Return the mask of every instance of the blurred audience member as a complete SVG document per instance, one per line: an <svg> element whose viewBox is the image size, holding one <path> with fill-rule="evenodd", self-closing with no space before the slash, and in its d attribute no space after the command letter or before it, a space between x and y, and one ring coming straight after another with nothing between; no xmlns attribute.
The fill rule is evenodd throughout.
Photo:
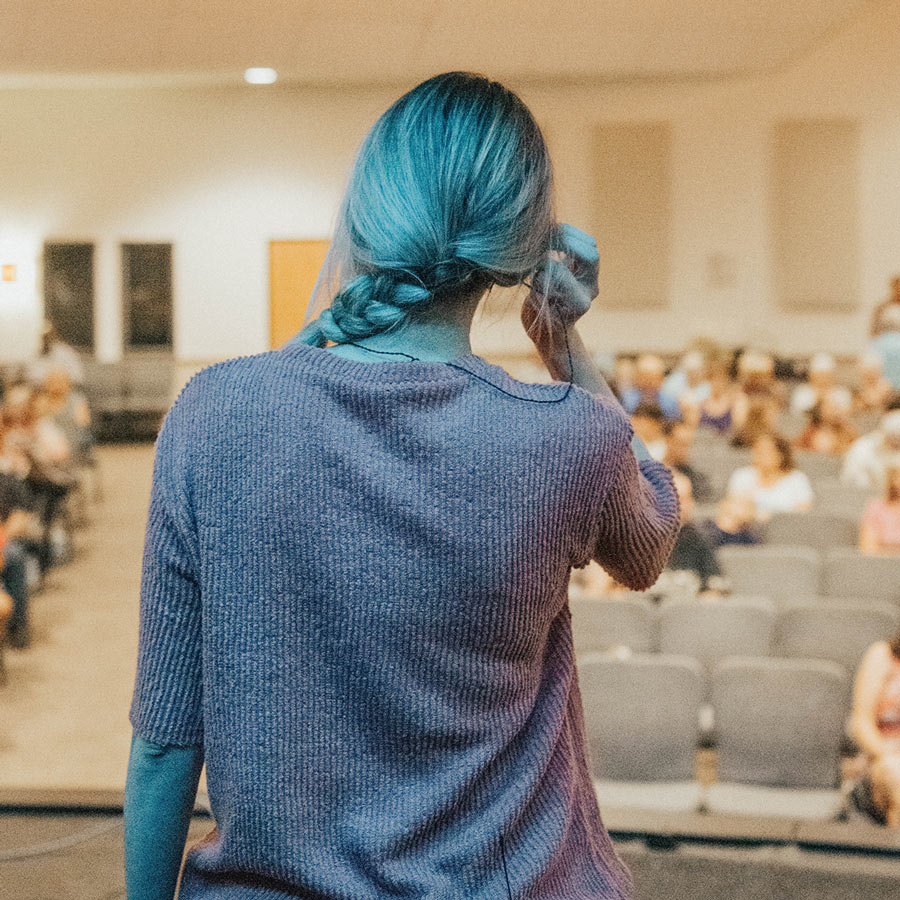
<svg viewBox="0 0 900 900"><path fill-rule="evenodd" d="M611 386L616 396L621 403L623 396L634 387L635 381L635 360L626 356L616 358L614 381Z"/></svg>
<svg viewBox="0 0 900 900"><path fill-rule="evenodd" d="M868 502L861 518L859 540L859 549L865 554L900 554L900 465L887 467L885 474L886 484L884 495L871 498Z"/></svg>
<svg viewBox="0 0 900 900"><path fill-rule="evenodd" d="M826 391L824 395L807 411L808 423L793 445L798 449L843 456L852 444L860 436L858 430L851 420L852 398L849 390L842 386L834 386Z"/></svg>
<svg viewBox="0 0 900 900"><path fill-rule="evenodd" d="M71 450L64 434L50 418L42 413L47 399L42 397L42 393L27 385L17 384L8 390L4 409L6 432L4 445L10 455L12 468L19 473L24 472L24 479L35 501L35 507L44 531L39 560L41 572L45 572L52 563L51 529L64 500L77 481L77 477L71 458Z"/></svg>
<svg viewBox="0 0 900 900"><path fill-rule="evenodd" d="M697 350L690 350L682 356L678 365L664 380L660 389L661 393L673 400L683 409L683 404L695 405L703 400L709 395L710 387L705 378L706 362L703 354Z"/></svg>
<svg viewBox="0 0 900 900"><path fill-rule="evenodd" d="M900 827L900 630L888 641L875 641L866 651L856 673L851 718L851 732L860 749L865 767L863 775L853 792L852 796L857 806L882 824L892 827Z"/></svg>
<svg viewBox="0 0 900 900"><path fill-rule="evenodd" d="M853 414L860 414L884 411L891 396L895 389L889 380L884 377L882 359L880 354L873 350L869 350L860 355L858 362L858 382L853 394Z"/></svg>
<svg viewBox="0 0 900 900"><path fill-rule="evenodd" d="M742 394L748 398L758 395L772 396L776 398L780 405L784 403L783 388L775 378L775 361L773 355L754 350L747 349L740 354L737 364L737 378Z"/></svg>
<svg viewBox="0 0 900 900"><path fill-rule="evenodd" d="M702 401L696 402L689 396L682 404L685 421L697 428L710 429L722 435L730 433L733 423L733 411L737 397L740 392L739 387L730 377L730 363L722 357L710 360L706 369L706 382L710 388L708 396Z"/></svg>
<svg viewBox="0 0 900 900"><path fill-rule="evenodd" d="M871 321L870 332L871 337L877 337L886 330L883 315L886 311L890 311L896 308L900 308L900 275L895 275L890 282L890 288L888 297L874 308Z"/></svg>
<svg viewBox="0 0 900 900"><path fill-rule="evenodd" d="M666 448L661 460L668 466L687 476L691 483L693 499L700 503L706 503L713 499L713 489L707 476L698 470L690 463L690 459L695 429L686 423L669 421L664 424L665 444Z"/></svg>
<svg viewBox="0 0 900 900"><path fill-rule="evenodd" d="M652 354L644 354L639 357L635 366L634 385L624 392L621 399L622 406L629 415L642 403L653 403L658 405L667 419L680 420L681 414L677 401L660 392L665 372L663 360L659 356Z"/></svg>
<svg viewBox="0 0 900 900"><path fill-rule="evenodd" d="M756 521L761 522L767 521L774 512L797 512L810 510L814 496L808 475L795 467L791 445L782 435L774 432L758 436L752 446L752 463L735 470L729 479L726 494L747 494L754 503Z"/></svg>
<svg viewBox="0 0 900 900"><path fill-rule="evenodd" d="M796 386L791 395L789 405L792 413L808 413L836 384L835 376L836 364L834 357L828 353L821 352L814 355L810 362L806 381Z"/></svg>
<svg viewBox="0 0 900 900"><path fill-rule="evenodd" d="M672 473L680 503L682 527L675 546L665 567L671 571L692 571L699 580L699 593L720 592L727 587L721 568L716 558L715 549L704 533L693 524L693 510L694 504L690 480L687 476L674 469Z"/></svg>
<svg viewBox="0 0 900 900"><path fill-rule="evenodd" d="M877 428L861 436L854 441L846 453L840 475L842 481L865 490L881 492L886 489L886 472L889 467L900 465L900 408L888 412L882 417Z"/></svg>
<svg viewBox="0 0 900 900"><path fill-rule="evenodd" d="M666 420L663 412L658 404L650 402L641 402L630 415L630 420L635 433L645 445L651 456L657 460L661 460L667 451L667 444L664 431Z"/></svg>
<svg viewBox="0 0 900 900"><path fill-rule="evenodd" d="M739 448L751 447L760 435L769 434L777 429L781 407L779 399L772 393L757 393L750 396L742 395L736 403L733 422L734 426L729 442L731 446Z"/></svg>
<svg viewBox="0 0 900 900"><path fill-rule="evenodd" d="M46 399L46 408L45 415L57 425L66 438L71 449L72 462L76 465L82 465L90 459L93 443L90 413L86 397L81 391L72 388L68 373L63 368L51 368L47 373L44 382L44 395Z"/></svg>
<svg viewBox="0 0 900 900"><path fill-rule="evenodd" d="M26 365L25 378L35 387L42 385L47 374L51 369L62 368L68 373L71 384L78 389L83 389L85 382L84 367L77 351L60 338L51 322L45 319L42 331L40 355Z"/></svg>
<svg viewBox="0 0 900 900"><path fill-rule="evenodd" d="M881 359L884 377L889 381L895 390L900 390L900 304L893 304L883 310L880 319L882 329L878 336L874 337L865 350L877 353Z"/></svg>
<svg viewBox="0 0 900 900"><path fill-rule="evenodd" d="M735 494L724 497L718 504L715 517L706 519L698 525L706 536L711 546L716 547L732 544L748 545L761 543L762 539L756 527L756 510L752 497L748 494Z"/></svg>
<svg viewBox="0 0 900 900"><path fill-rule="evenodd" d="M28 593L26 553L32 551L39 557L40 526L35 513L35 500L24 479L21 460L7 449L6 432L0 415L0 547L3 551L0 566L0 585L10 598L11 604L10 614L6 622L6 634L12 647L25 648L30 644L30 630L28 614Z"/></svg>

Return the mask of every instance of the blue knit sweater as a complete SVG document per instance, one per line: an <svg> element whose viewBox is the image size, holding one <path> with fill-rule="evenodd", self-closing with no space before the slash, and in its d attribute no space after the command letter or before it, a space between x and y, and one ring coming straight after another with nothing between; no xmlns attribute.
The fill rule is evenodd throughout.
<svg viewBox="0 0 900 900"><path fill-rule="evenodd" d="M634 459L631 424L618 406L575 386L563 402L546 402L562 396L567 384L525 384L473 353L453 362L361 362L294 341L277 350L226 360L203 369L189 381L166 416L157 441L142 571L137 675L129 717L136 734L159 745L203 745L214 829L186 853L180 898L279 900L505 900L593 900L631 896L631 879L603 826L590 779L567 596L571 569L596 559L619 581L637 590L652 586L672 550L679 530L679 506L670 471L660 462Z"/></svg>

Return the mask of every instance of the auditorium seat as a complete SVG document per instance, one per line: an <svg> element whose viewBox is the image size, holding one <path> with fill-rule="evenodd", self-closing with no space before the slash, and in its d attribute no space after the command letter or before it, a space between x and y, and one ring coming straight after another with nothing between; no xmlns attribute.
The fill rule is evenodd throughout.
<svg viewBox="0 0 900 900"><path fill-rule="evenodd" d="M848 710L852 692L852 683L857 668L867 648L876 640L890 640L900 623L900 608L890 603L878 602L861 603L852 601L824 599L795 604L779 613L776 623L775 655L788 658L809 658L830 660L844 667L849 677L849 688L847 696Z"/></svg>
<svg viewBox="0 0 900 900"><path fill-rule="evenodd" d="M711 701L709 679L713 668L721 660L732 655L751 656L767 656L771 652L776 614L775 605L767 599L747 596L733 596L714 600L696 599L668 599L660 605L658 621L659 637L659 648L662 653L688 656L699 661L705 674L701 706L699 713L700 743L703 747L715 744L715 713Z"/></svg>
<svg viewBox="0 0 900 900"><path fill-rule="evenodd" d="M844 547L857 547L859 527L857 518L834 512L820 512L812 510L808 512L776 513L761 529L761 536L767 545L782 545L803 546L822 550L837 546Z"/></svg>
<svg viewBox="0 0 900 900"><path fill-rule="evenodd" d="M847 484L837 479L828 478L815 480L813 487L815 496L814 503L814 509L819 512L831 512L844 515L859 520L872 493L851 484Z"/></svg>
<svg viewBox="0 0 900 900"><path fill-rule="evenodd" d="M615 596L596 598L583 596L569 600L572 619L572 630L575 652L604 651L617 646L625 646L636 652L654 652L657 648L656 619L656 608L653 602L646 598L630 596Z"/></svg>
<svg viewBox="0 0 900 900"><path fill-rule="evenodd" d="M797 819L828 820L835 818L846 804L841 787L840 758L848 675L842 666L826 660L734 657L721 662L713 671L712 695L716 716L717 744L717 782L706 787L704 806L715 813L787 816Z"/></svg>
<svg viewBox="0 0 900 900"><path fill-rule="evenodd" d="M727 545L718 549L717 558L724 572L731 581L735 593L765 596L776 602L798 596L815 595L819 593L821 561L819 552L813 548L789 545L763 545L749 546Z"/></svg>
<svg viewBox="0 0 900 900"><path fill-rule="evenodd" d="M686 657L664 655L634 654L624 659L594 652L579 657L577 663L579 685L584 709L587 752L595 791L600 807L648 808L671 811L698 810L702 788L695 776L698 713L703 681L702 669L697 661Z"/></svg>
<svg viewBox="0 0 900 900"><path fill-rule="evenodd" d="M843 464L842 457L814 451L795 449L794 454L794 460L796 467L802 471L815 483L818 479L827 478L838 478Z"/></svg>
<svg viewBox="0 0 900 900"><path fill-rule="evenodd" d="M824 553L821 592L825 597L838 597L850 595L857 595L874 600L881 600L900 604L900 555L867 555L854 548L832 548Z"/></svg>

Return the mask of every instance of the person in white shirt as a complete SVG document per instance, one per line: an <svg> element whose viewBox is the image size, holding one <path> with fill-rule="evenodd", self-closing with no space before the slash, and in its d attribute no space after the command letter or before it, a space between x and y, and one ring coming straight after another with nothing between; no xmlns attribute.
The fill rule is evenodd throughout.
<svg viewBox="0 0 900 900"><path fill-rule="evenodd" d="M788 440L778 433L765 433L756 438L752 446L752 465L737 468L732 474L727 485L727 495L748 495L754 502L757 522L765 522L776 512L797 512L810 510L814 496L808 475L795 467L792 448Z"/></svg>
<svg viewBox="0 0 900 900"><path fill-rule="evenodd" d="M807 382L797 386L791 395L790 404L791 411L796 414L807 412L819 401L824 397L825 393L836 385L835 376L836 363L834 358L830 353L815 353L810 363Z"/></svg>
<svg viewBox="0 0 900 900"><path fill-rule="evenodd" d="M886 488L885 473L889 467L900 464L900 409L888 411L881 419L878 428L859 437L851 444L844 457L840 478L842 482L867 490L881 492Z"/></svg>
<svg viewBox="0 0 900 900"><path fill-rule="evenodd" d="M41 335L42 345L40 355L30 361L26 366L25 375L26 380L35 387L40 387L51 370L63 368L67 373L74 389L83 389L85 382L85 369L77 350L64 342L56 332L52 322L45 319Z"/></svg>

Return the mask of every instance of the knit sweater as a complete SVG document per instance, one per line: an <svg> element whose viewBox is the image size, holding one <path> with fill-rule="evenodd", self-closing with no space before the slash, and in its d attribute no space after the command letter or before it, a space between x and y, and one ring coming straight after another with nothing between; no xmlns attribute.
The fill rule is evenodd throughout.
<svg viewBox="0 0 900 900"><path fill-rule="evenodd" d="M422 900L590 900L631 897L631 875L610 844L592 786L568 607L570 570L596 559L618 581L636 590L653 585L678 538L680 511L671 474L661 462L634 458L631 424L619 406L578 387L561 382L525 384L473 353L442 361L355 361L294 340L279 349L212 364L191 377L164 419L156 444L142 568L137 671L129 718L136 734L160 745L203 746L214 829L186 852L179 897L239 900L383 900L388 897Z"/></svg>

